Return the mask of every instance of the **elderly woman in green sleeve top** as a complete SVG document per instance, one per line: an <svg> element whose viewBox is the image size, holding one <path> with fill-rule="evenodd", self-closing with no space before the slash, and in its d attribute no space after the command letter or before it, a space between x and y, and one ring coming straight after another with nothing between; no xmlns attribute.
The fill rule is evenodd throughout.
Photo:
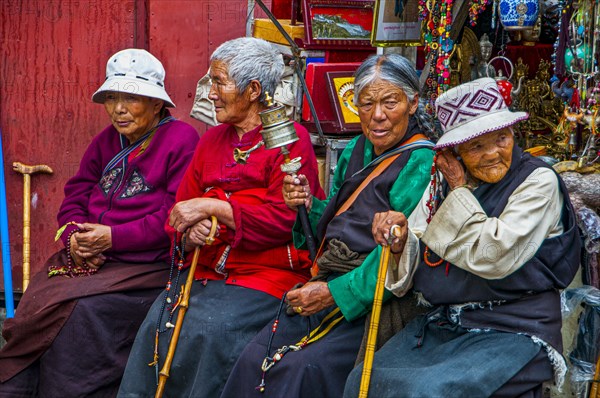
<svg viewBox="0 0 600 398"><path fill-rule="evenodd" d="M350 142L340 157L329 197L324 202L313 197L307 180L303 175L284 177L283 195L287 205L294 209L304 203L310 211L309 218L319 240L323 242L316 275L308 283L287 293L286 300L290 316L280 310L273 322L263 329L244 350L230 376L222 396L280 396L285 391L288 397L313 396L334 397L342 395L346 378L356 362L365 329L365 323L371 310L381 249L374 240L371 230L374 213L394 210L410 214L417 204L429 181L430 167L433 159L432 144L426 136L430 129L419 101L419 82L414 69L406 59L398 55L383 55L369 57L355 73L355 100L364 133ZM414 297L407 297L395 301L394 328L388 328L388 333L401 327L416 315ZM304 245L304 237L297 228L293 242L298 246Z"/></svg>

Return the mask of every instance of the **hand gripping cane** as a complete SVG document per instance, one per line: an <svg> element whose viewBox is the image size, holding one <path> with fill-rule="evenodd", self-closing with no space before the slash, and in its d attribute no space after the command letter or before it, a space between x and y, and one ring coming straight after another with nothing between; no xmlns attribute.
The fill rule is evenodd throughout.
<svg viewBox="0 0 600 398"><path fill-rule="evenodd" d="M365 348L365 358L363 364L363 370L359 390L359 398L366 398L368 395L373 359L376 347L377 336L384 290L384 284L388 267L392 240L400 235L400 227L394 224L390 229L390 236L388 240L388 245L382 247L382 251L381 255L376 284L368 334L367 344Z"/></svg>
<svg viewBox="0 0 600 398"><path fill-rule="evenodd" d="M23 198L23 274L22 289L24 293L30 281L30 191L31 175L39 172L42 173L52 174L53 170L48 165L28 165L18 162L13 162L13 170L19 173L23 174L24 179Z"/></svg>
<svg viewBox="0 0 600 398"><path fill-rule="evenodd" d="M189 306L190 293L200 253L200 247L196 247L194 253L188 276L184 288L179 306L180 307L176 322L170 342L165 362L159 373L159 383L155 394L155 398L161 398L164 392L166 382L169 375L170 369L174 356L185 315ZM214 242L214 238L218 227L218 221L215 216L211 216L212 225L205 244L210 245Z"/></svg>

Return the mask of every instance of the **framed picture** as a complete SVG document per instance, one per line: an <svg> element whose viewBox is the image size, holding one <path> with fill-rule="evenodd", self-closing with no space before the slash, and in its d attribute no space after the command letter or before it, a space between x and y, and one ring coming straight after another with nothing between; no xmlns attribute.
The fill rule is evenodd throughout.
<svg viewBox="0 0 600 398"><path fill-rule="evenodd" d="M422 24L419 20L418 2L413 0L376 0L375 4L371 42L373 46L383 47L394 46L416 46L423 45L423 39Z"/></svg>
<svg viewBox="0 0 600 398"><path fill-rule="evenodd" d="M307 49L343 49L348 50L366 48L371 48L371 31L373 24L373 14L374 0L303 0L303 10L305 25L305 41L299 45Z"/></svg>
<svg viewBox="0 0 600 398"><path fill-rule="evenodd" d="M334 71L336 72L326 72L327 81L334 111L336 115L340 130L344 132L356 132L361 130L360 121L358 114L358 109L354 103L354 77L352 72Z"/></svg>

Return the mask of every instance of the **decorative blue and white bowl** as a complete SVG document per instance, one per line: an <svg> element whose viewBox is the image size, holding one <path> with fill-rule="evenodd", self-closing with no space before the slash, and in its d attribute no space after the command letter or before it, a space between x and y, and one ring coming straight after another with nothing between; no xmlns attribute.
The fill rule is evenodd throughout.
<svg viewBox="0 0 600 398"><path fill-rule="evenodd" d="M500 0L498 7L499 7L498 11L500 16L500 20L505 30L509 31L530 29L535 25L540 9L539 0Z"/></svg>

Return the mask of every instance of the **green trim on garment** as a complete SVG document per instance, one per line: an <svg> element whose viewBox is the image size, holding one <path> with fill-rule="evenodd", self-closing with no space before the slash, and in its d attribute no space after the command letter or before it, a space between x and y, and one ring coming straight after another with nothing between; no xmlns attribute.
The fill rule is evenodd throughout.
<svg viewBox="0 0 600 398"><path fill-rule="evenodd" d="M379 245L367 257L361 266L329 282L328 286L335 301L348 321L352 321L366 314L371 310L377 275L381 250ZM416 207L429 183L430 177L430 171L434 153L431 149L425 148L413 151L409 160L403 170L399 173L398 178L390 190L391 205L394 210L402 212L408 217ZM329 200L339 189L344 179L350 156L359 137L350 141L340 156L333 180L332 189L327 199L322 201L314 198L309 218L316 236L316 226ZM297 221L294 226L293 235L295 245L300 248L304 246L305 242L300 223ZM367 140L365 144L364 164L366 165L373 159L373 145ZM393 295L387 290L384 296L384 302Z"/></svg>

